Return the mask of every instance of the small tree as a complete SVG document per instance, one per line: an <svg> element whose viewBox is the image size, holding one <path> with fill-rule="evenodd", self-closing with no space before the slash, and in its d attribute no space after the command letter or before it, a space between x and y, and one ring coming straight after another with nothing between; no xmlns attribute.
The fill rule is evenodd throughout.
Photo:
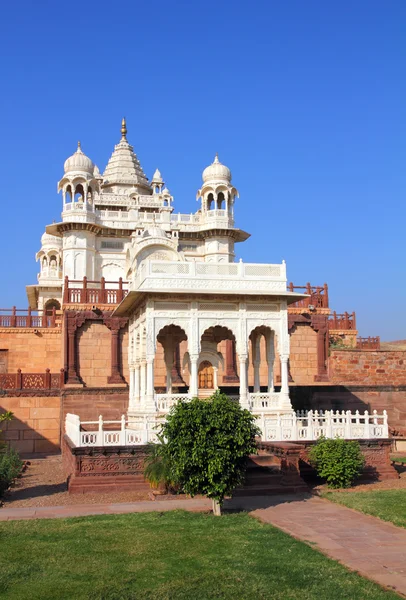
<svg viewBox="0 0 406 600"><path fill-rule="evenodd" d="M23 464L17 452L13 448L7 449L6 445L0 438L0 496L6 491L14 479L20 475L23 465ZM8 411L0 414L0 423L13 420L13 412Z"/></svg>
<svg viewBox="0 0 406 600"><path fill-rule="evenodd" d="M170 458L171 472L171 479L179 484L184 492L192 495L203 494L212 499L214 514L221 515L221 507L226 495L230 495L237 486L243 483L248 456L256 451L255 437L260 433L255 423L255 418L250 412L231 400L224 394L216 392L209 400L194 399L189 402L180 401L171 410L162 428L162 434L167 442L165 448Z"/></svg>
<svg viewBox="0 0 406 600"><path fill-rule="evenodd" d="M343 488L350 487L353 482L360 474L365 463L364 457L362 454L359 442L355 441L347 441L339 438L329 439L322 437L317 442L311 449L309 453L310 462L315 468L318 475L327 481L328 487L333 488Z"/></svg>

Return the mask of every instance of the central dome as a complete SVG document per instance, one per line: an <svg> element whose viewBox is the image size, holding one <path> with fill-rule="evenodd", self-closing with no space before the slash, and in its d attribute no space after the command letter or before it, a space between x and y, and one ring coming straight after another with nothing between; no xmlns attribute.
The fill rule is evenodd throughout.
<svg viewBox="0 0 406 600"><path fill-rule="evenodd" d="M159 238L163 238L168 239L167 233L164 230L157 226L152 226L152 227L145 230L142 236L143 238L150 237Z"/></svg>
<svg viewBox="0 0 406 600"><path fill-rule="evenodd" d="M204 170L202 176L204 183L211 181L224 181L231 182L231 173L230 169L221 163L218 158L217 153L213 163Z"/></svg>
<svg viewBox="0 0 406 600"><path fill-rule="evenodd" d="M78 147L75 153L66 160L64 164L64 170L65 174L69 172L84 172L88 173L92 175L94 170L94 165L91 159L84 154L81 149L80 142L78 142Z"/></svg>

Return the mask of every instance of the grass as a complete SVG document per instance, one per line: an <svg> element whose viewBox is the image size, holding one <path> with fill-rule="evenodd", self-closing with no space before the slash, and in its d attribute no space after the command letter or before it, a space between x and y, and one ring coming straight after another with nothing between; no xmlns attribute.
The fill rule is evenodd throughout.
<svg viewBox="0 0 406 600"><path fill-rule="evenodd" d="M376 517L386 521L389 521L398 526L406 527L406 489L398 489L396 490L381 490L361 492L327 492L323 493L323 497L334 502Z"/></svg>
<svg viewBox="0 0 406 600"><path fill-rule="evenodd" d="M177 512L101 516L55 520L19 521L0 523L0 597L9 599L52 600L68 599L81 600L204 600L208 599L257 600L305 600L323 598L331 600L393 600L400 597L353 573L305 544L272 527L242 513L225 515L219 518L208 514Z"/></svg>
<svg viewBox="0 0 406 600"><path fill-rule="evenodd" d="M396 457L392 457L392 460L397 463L399 463L406 464L406 456L398 457L397 455Z"/></svg>

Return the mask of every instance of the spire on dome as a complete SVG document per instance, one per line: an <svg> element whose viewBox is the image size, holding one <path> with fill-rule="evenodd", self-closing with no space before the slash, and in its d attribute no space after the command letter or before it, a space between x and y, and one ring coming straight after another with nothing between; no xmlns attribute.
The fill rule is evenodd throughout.
<svg viewBox="0 0 406 600"><path fill-rule="evenodd" d="M123 116L121 129L122 139L126 140L127 130L126 124L126 120Z"/></svg>
<svg viewBox="0 0 406 600"><path fill-rule="evenodd" d="M129 143L126 136L127 132L126 120L124 117L122 121L120 142L116 145L107 165L103 175L103 188L107 188L113 186L133 190L134 188L140 194L150 195L152 191L148 180L135 153L133 148Z"/></svg>

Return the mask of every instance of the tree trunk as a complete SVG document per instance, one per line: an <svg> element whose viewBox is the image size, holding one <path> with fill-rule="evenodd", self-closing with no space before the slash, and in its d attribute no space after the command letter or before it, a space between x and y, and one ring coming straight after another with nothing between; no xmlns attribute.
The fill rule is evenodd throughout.
<svg viewBox="0 0 406 600"><path fill-rule="evenodd" d="M213 498L212 501L212 506L213 514L216 516L221 516L221 505L217 500Z"/></svg>

